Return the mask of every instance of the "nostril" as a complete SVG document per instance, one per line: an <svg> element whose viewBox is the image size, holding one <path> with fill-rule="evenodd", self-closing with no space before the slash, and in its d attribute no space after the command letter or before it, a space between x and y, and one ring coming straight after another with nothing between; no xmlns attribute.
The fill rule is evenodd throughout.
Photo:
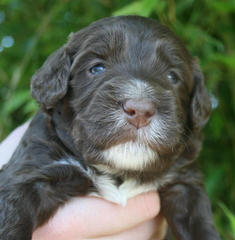
<svg viewBox="0 0 235 240"><path fill-rule="evenodd" d="M147 111L145 114L146 119L147 118L151 118L154 114L154 112L152 111Z"/></svg>
<svg viewBox="0 0 235 240"><path fill-rule="evenodd" d="M124 112L130 116L134 116L136 113L137 112L133 109L127 108L124 107L123 110L124 108Z"/></svg>
<svg viewBox="0 0 235 240"><path fill-rule="evenodd" d="M132 117L133 116L137 113L136 112L135 108L132 104L131 102L127 101L121 104L123 110L127 115Z"/></svg>

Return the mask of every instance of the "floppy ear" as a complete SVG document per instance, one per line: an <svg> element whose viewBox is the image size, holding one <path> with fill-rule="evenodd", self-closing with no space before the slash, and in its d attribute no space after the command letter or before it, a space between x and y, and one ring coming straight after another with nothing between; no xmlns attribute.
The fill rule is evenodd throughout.
<svg viewBox="0 0 235 240"><path fill-rule="evenodd" d="M68 78L69 80L71 62L69 56L66 52L65 45L49 56L45 62L39 70L35 73L31 79L31 91L32 95L40 105L46 109L49 109L53 107L57 101L64 97L67 91L68 85Z"/></svg>
<svg viewBox="0 0 235 240"><path fill-rule="evenodd" d="M191 110L190 108L191 114L190 113L191 117L193 131L200 131L208 121L210 113L211 113L211 103L210 98L205 86L204 82L204 78L202 73L196 61L193 64L193 73L194 87L191 100Z"/></svg>

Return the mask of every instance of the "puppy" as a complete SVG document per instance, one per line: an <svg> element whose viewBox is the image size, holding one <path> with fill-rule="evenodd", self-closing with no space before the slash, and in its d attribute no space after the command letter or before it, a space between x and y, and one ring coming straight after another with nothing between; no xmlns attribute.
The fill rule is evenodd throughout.
<svg viewBox="0 0 235 240"><path fill-rule="evenodd" d="M219 240L220 238L215 229L209 201L204 191L201 174L197 167L196 160L201 144L200 133L207 121L211 110L210 100L204 85L203 76L196 61L188 52L182 43L171 31L154 20L135 16L123 16L103 19L95 22L86 28L70 35L68 42L49 57L31 79L31 93L40 106L39 110L9 163L4 166L0 174L0 240L30 240L34 229L46 222L59 207L74 196L95 195L125 206L127 199L143 192L154 190L159 191L161 199L161 209L176 240Z"/></svg>

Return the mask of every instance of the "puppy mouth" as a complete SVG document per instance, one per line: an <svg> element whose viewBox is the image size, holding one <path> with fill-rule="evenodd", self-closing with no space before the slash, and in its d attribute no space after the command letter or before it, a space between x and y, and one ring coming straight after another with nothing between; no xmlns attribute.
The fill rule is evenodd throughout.
<svg viewBox="0 0 235 240"><path fill-rule="evenodd" d="M180 134L178 121L175 121L172 116L161 114L155 114L149 123L139 128L127 121L123 113L120 109L116 111L108 111L108 113L112 113L112 115L103 115L104 118L98 122L91 118L87 120L79 118L81 134L86 134L89 144L84 147L84 152L88 162L92 164L102 164L113 170L134 171L140 171L142 172L147 169L158 168L160 163L167 157L171 157L174 152L177 151L177 145L180 141Z"/></svg>
<svg viewBox="0 0 235 240"><path fill-rule="evenodd" d="M128 129L124 129L124 134L120 134L120 137L115 137L113 141L106 145L106 147L101 151L101 155L107 165L115 169L125 170L130 171L143 171L146 169L151 169L156 167L156 166L160 167L159 164L162 160L170 158L179 152L181 148L180 143L181 139L180 134L173 131L176 134L172 134L172 132L168 132L164 129L161 128L161 123L156 127L158 121L154 121L156 122L138 129L134 127L129 124Z"/></svg>
<svg viewBox="0 0 235 240"><path fill-rule="evenodd" d="M132 143L137 143L143 145L149 146L150 147L153 145L149 139L147 138L151 138L152 134L151 133L151 127L149 126L145 126L140 128L136 128L136 127L132 125L127 122L123 127L116 132L115 136L114 136L109 140L111 141L106 142L105 149L119 145L123 144Z"/></svg>
<svg viewBox="0 0 235 240"><path fill-rule="evenodd" d="M151 128L149 124L140 128L137 128L131 124L127 123L127 127L126 127L120 136L114 138L114 141L110 142L106 147L101 153L102 157L104 158L106 163L110 166L120 169L125 170L135 170L133 171L144 169L155 162L159 157L157 149L147 136L151 137Z"/></svg>

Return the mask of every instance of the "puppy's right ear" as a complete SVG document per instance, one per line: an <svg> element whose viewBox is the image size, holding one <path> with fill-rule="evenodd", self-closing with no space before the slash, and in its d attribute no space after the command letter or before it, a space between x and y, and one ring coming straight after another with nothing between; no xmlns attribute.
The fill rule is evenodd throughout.
<svg viewBox="0 0 235 240"><path fill-rule="evenodd" d="M190 116L191 114L192 127L195 132L198 132L204 127L208 120L211 112L211 103L210 98L205 86L204 82L204 78L202 73L196 60L194 60L193 67L193 68L194 90L192 96L191 103Z"/></svg>
<svg viewBox="0 0 235 240"><path fill-rule="evenodd" d="M31 91L32 95L41 106L46 109L52 109L55 104L59 100L64 97L67 91L70 72L71 61L69 56L66 52L66 47L64 46L49 56L45 62L39 70L35 73L31 79Z"/></svg>

